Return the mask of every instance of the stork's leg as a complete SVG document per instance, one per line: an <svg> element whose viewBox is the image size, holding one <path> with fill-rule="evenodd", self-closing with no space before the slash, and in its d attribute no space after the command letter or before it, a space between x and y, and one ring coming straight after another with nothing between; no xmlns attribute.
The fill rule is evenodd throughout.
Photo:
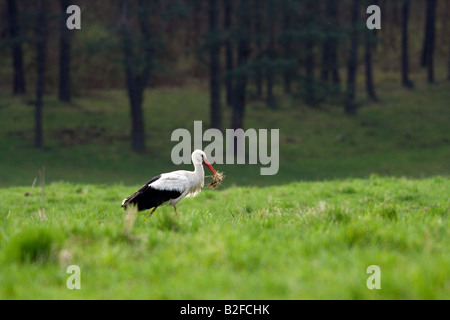
<svg viewBox="0 0 450 320"><path fill-rule="evenodd" d="M157 208L158 207L154 207L152 211L147 215L147 219L150 217Z"/></svg>
<svg viewBox="0 0 450 320"><path fill-rule="evenodd" d="M177 212L175 204L173 207L174 207L175 213L178 218L178 213Z"/></svg>

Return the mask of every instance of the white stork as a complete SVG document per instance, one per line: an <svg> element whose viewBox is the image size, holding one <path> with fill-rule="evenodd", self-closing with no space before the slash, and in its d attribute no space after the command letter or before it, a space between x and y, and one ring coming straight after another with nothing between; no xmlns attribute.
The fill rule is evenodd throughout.
<svg viewBox="0 0 450 320"><path fill-rule="evenodd" d="M204 152L200 150L195 150L191 156L195 171L180 170L162 174L154 177L144 185L136 192L129 197L123 200L122 205L126 210L128 205L132 205L137 206L138 211L141 211L153 208L148 217L152 215L157 208L162 205L173 205L176 214L176 204L185 197L189 197L194 196L200 192L204 184L204 170L202 164L205 164L214 175L216 172L208 160Z"/></svg>

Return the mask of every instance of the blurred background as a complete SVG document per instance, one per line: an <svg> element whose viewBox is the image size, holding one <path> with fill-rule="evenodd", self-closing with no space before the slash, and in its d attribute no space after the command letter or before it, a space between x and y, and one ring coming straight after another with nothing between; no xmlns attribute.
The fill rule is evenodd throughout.
<svg viewBox="0 0 450 320"><path fill-rule="evenodd" d="M43 166L48 180L106 184L140 184L159 172L176 169L170 159L171 149L178 143L171 141L171 133L178 128L193 129L194 120L203 120L203 129L252 128L280 129L280 170L276 176L259 176L260 165L217 165L227 176L223 186L277 184L301 180L317 180L378 175L422 177L449 174L450 136L448 131L450 91L450 0L341 0L172 0L51 1L47 0L5 0L0 3L0 186L30 185ZM381 11L381 29L367 29L366 22L370 15L365 12L370 5L378 5ZM76 23L76 12L65 12L70 5L78 5L81 29L68 29L67 22Z"/></svg>

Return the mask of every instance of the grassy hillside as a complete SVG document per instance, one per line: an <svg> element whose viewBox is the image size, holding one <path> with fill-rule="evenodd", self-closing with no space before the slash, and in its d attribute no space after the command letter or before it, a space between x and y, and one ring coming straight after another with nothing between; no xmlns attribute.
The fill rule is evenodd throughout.
<svg viewBox="0 0 450 320"><path fill-rule="evenodd" d="M41 187L14 187L1 190L0 215L0 299L34 298L53 299L274 299L449 299L450 240L448 225L450 182L448 178L438 177L418 180L379 177L373 174L369 179L349 179L325 182L300 182L274 187L239 187L218 191L205 190L197 198L184 200L178 205L179 217L175 216L171 207L159 208L149 220L143 213L125 224L125 215L120 206L120 200L134 191L134 187L59 183L46 184L44 198ZM66 286L68 265L78 265L81 271L81 290L69 290ZM369 275L366 271L369 265L378 265L381 271L381 289L368 290L366 284Z"/></svg>
<svg viewBox="0 0 450 320"><path fill-rule="evenodd" d="M318 180L351 177L367 177L373 173L389 176L423 177L449 173L450 138L448 133L450 92L448 83L442 83L431 86L417 83L414 91L396 88L393 82L387 80L380 84L380 91L385 92L379 104L366 104L354 118L343 115L342 108L335 106L324 106L320 109L310 109L292 100L279 98L279 110L270 111L260 102L249 102L245 128L280 129L280 170L276 176L260 176L260 165L217 165L218 169L226 172L228 178L223 187L235 185L265 185L282 184L302 180ZM94 184L121 183L128 185L142 184L155 174L176 168L170 160L171 149L178 143L171 141L171 133L178 128L186 128L192 132L194 119L204 121L203 130L207 130L209 119L207 88L195 86L186 88L161 88L147 91L145 98L145 119L148 152L144 155L136 155L130 150L130 124L127 98L124 91L106 91L87 97L76 99L72 105L61 104L53 97L48 97L45 102L44 114L45 148L41 150L33 149L33 106L28 98L13 98L6 94L0 97L0 150L2 161L0 168L0 186L30 186L38 171L45 165L47 181L63 181ZM231 110L225 107L225 126L228 128ZM178 167L190 169L190 165Z"/></svg>

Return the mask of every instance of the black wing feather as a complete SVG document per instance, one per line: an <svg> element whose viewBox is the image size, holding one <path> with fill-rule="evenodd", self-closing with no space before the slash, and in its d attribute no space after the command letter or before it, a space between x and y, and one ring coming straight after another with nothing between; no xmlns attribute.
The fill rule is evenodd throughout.
<svg viewBox="0 0 450 320"><path fill-rule="evenodd" d="M129 197L123 202L122 207L126 208L129 204L137 205L138 211L146 210L152 208L157 207L169 200L178 198L181 194L181 192L173 190L158 190L151 187L151 184L159 179L160 179L161 175L154 177L144 185L136 192Z"/></svg>

